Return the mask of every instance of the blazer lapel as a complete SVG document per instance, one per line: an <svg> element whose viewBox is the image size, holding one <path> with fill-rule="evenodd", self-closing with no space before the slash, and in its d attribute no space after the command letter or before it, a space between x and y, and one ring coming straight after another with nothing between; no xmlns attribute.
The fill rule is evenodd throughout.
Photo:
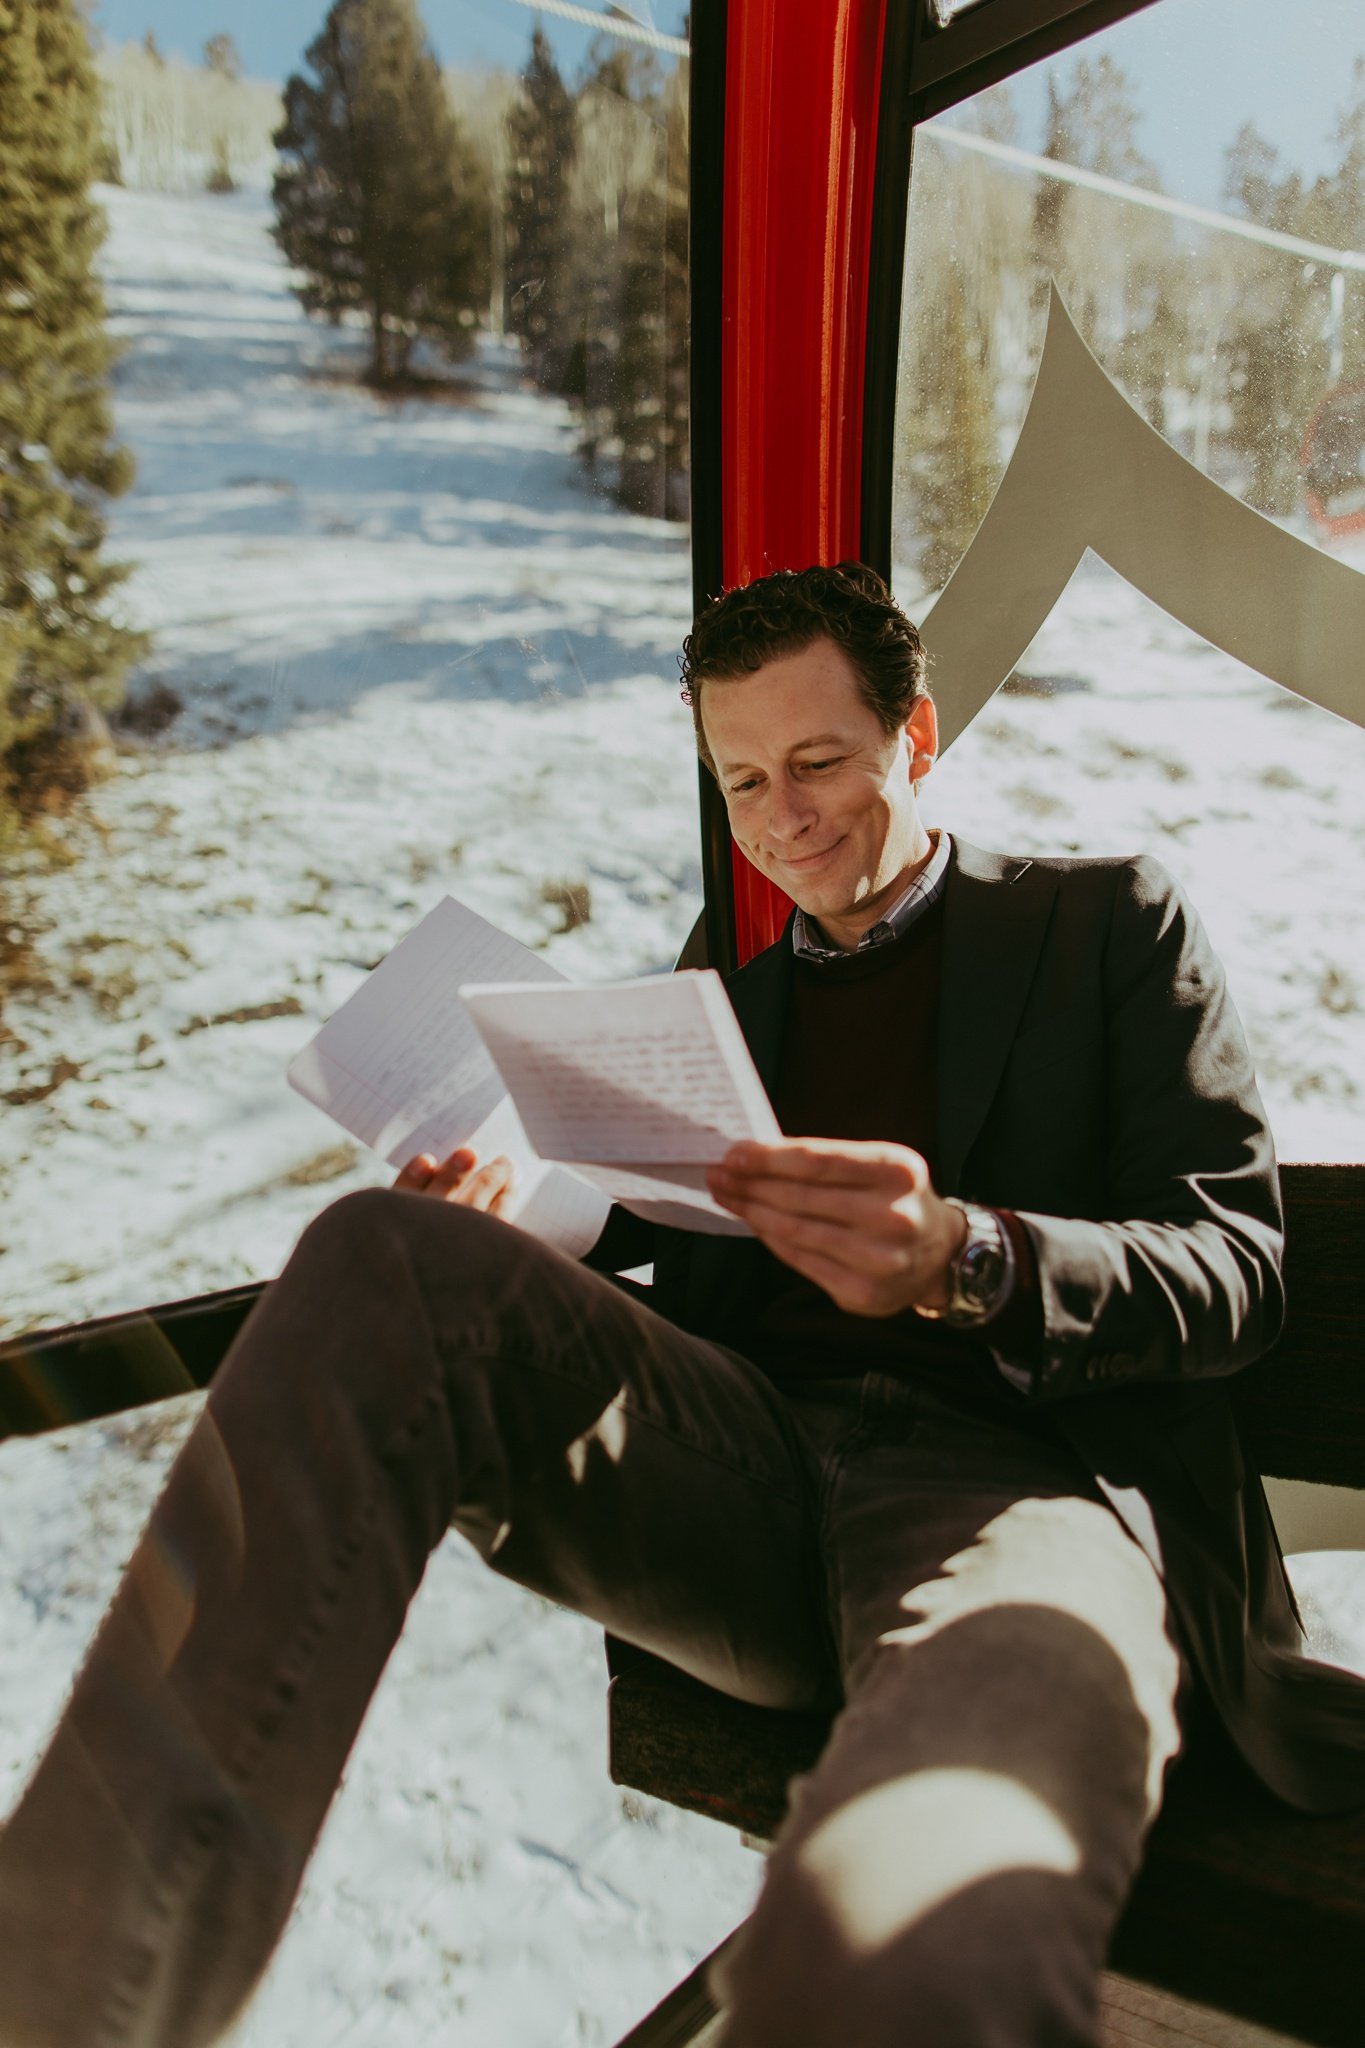
<svg viewBox="0 0 1365 2048"><path fill-rule="evenodd" d="M1014 887L1033 866L1031 861L985 853L954 837L951 867L946 887L938 1033L939 1191L956 1192L968 1153L995 1095L1023 1010L1056 895L1056 886Z"/></svg>

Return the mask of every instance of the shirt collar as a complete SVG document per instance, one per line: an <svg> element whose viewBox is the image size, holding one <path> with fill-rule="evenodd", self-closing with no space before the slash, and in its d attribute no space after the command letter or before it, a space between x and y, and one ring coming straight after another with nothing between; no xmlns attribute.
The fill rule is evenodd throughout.
<svg viewBox="0 0 1365 2048"><path fill-rule="evenodd" d="M946 884L951 854L951 838L945 830L937 830L930 836L935 841L932 856L883 916L863 933L853 951L862 953L901 937L940 897ZM797 907L792 928L792 945L798 958L823 961L849 958L849 950L829 946L814 919L810 919Z"/></svg>

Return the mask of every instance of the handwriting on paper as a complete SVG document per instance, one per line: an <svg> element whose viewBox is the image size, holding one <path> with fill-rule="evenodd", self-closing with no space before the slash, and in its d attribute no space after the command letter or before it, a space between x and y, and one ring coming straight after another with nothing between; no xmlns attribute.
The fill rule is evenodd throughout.
<svg viewBox="0 0 1365 2048"><path fill-rule="evenodd" d="M572 1163L645 1165L711 1162L739 1138L775 1139L780 1133L718 975L706 970L601 987L465 987L464 998L515 1103L529 1138L541 1155Z"/></svg>

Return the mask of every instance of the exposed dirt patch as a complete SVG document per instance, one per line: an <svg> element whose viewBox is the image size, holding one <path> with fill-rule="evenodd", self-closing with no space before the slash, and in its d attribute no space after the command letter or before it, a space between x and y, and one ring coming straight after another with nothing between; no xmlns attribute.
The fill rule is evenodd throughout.
<svg viewBox="0 0 1365 2048"><path fill-rule="evenodd" d="M179 1035L183 1037L217 1026L255 1022L286 1016L297 1016L303 1014L302 1005L297 997L289 996L285 998L257 1005L245 1006L208 1017L202 1016L194 1017L180 1027Z"/></svg>

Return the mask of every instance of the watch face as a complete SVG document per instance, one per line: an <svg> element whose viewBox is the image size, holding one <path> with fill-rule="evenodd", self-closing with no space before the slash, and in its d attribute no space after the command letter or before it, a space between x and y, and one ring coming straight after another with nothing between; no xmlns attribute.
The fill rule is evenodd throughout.
<svg viewBox="0 0 1365 2048"><path fill-rule="evenodd" d="M965 1306L984 1311L991 1306L1004 1277L1005 1261L1002 1246L992 1238L970 1236L958 1258L956 1298Z"/></svg>

